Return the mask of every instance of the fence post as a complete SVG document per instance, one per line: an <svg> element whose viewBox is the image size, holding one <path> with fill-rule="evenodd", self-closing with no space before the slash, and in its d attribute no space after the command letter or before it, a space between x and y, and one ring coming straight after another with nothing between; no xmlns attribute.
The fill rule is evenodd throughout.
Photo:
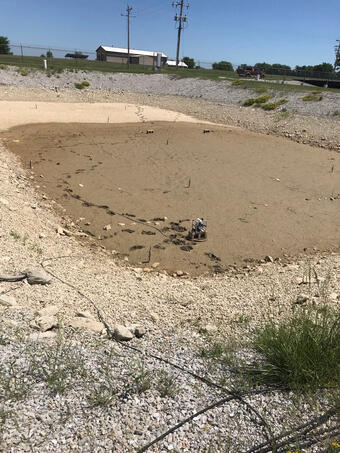
<svg viewBox="0 0 340 453"><path fill-rule="evenodd" d="M21 52L21 58L23 62L23 48L22 44L20 44Z"/></svg>

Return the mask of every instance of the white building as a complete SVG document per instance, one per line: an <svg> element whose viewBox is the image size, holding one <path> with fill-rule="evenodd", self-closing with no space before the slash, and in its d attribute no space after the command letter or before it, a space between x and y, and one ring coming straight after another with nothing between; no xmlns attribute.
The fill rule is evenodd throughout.
<svg viewBox="0 0 340 453"><path fill-rule="evenodd" d="M166 65L169 67L176 67L176 60L167 60ZM178 65L178 67L183 68L188 68L188 65L182 61L180 61Z"/></svg>
<svg viewBox="0 0 340 453"><path fill-rule="evenodd" d="M101 46L96 50L97 56L97 60L101 61L105 61L114 63L127 64L128 60L128 49L124 48L120 48L105 46ZM130 63L143 65L156 66L157 62L157 54L161 54L161 65L164 66L167 61L167 55L161 52L130 49Z"/></svg>

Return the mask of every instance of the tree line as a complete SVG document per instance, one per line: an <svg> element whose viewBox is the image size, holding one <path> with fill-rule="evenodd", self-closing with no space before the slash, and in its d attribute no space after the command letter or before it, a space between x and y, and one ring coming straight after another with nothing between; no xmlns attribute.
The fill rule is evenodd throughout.
<svg viewBox="0 0 340 453"><path fill-rule="evenodd" d="M263 71L268 74L292 74L292 75L303 72L307 75L311 74L320 73L331 73L336 71L337 65L333 65L329 63L324 62L320 64L316 65L305 65L301 66L297 65L293 69L291 66L277 63L271 64L265 62L261 63L257 63L253 66ZM213 63L211 67L215 70L234 72L235 71L234 67L232 63L228 61L222 60L222 61ZM189 69L200 69L200 66L197 66L194 59L189 57L185 57L181 60L186 63ZM235 69L244 69L250 66L246 64L241 64ZM340 70L340 56L338 65Z"/></svg>

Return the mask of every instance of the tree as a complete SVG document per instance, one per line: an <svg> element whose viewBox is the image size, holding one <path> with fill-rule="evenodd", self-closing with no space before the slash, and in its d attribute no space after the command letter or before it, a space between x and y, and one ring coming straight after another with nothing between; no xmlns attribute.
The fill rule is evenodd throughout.
<svg viewBox="0 0 340 453"><path fill-rule="evenodd" d="M292 70L291 69L291 67L287 65L276 63L275 63L270 66L274 69Z"/></svg>
<svg viewBox="0 0 340 453"><path fill-rule="evenodd" d="M271 69L272 67L272 65L265 62L261 63L257 63L256 62L255 67L264 71L267 71Z"/></svg>
<svg viewBox="0 0 340 453"><path fill-rule="evenodd" d="M0 36L0 54L10 54L10 43L7 37L3 36Z"/></svg>
<svg viewBox="0 0 340 453"><path fill-rule="evenodd" d="M213 63L212 67L214 68L212 69L227 71L234 71L233 66L231 62L222 60L223 61L221 61L217 63Z"/></svg>
<svg viewBox="0 0 340 453"><path fill-rule="evenodd" d="M48 50L46 54L47 58L53 58L53 54L51 50Z"/></svg>
<svg viewBox="0 0 340 453"><path fill-rule="evenodd" d="M333 65L329 63L323 62L322 64L316 65L314 67L314 72L318 72L327 73L335 71Z"/></svg>
<svg viewBox="0 0 340 453"><path fill-rule="evenodd" d="M237 69L244 70L248 68L250 66L247 64L240 64Z"/></svg>
<svg viewBox="0 0 340 453"><path fill-rule="evenodd" d="M182 62L183 62L187 65L189 69L191 69L195 68L195 60L193 58L187 57L183 57Z"/></svg>

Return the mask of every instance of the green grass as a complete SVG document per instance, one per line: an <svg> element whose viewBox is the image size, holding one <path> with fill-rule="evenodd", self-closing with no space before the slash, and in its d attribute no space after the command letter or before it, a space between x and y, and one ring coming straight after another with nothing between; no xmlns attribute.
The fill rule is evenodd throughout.
<svg viewBox="0 0 340 453"><path fill-rule="evenodd" d="M340 110L336 110L333 112L333 116L340 116Z"/></svg>
<svg viewBox="0 0 340 453"><path fill-rule="evenodd" d="M265 81L259 82L255 80L244 79L240 79L237 73L233 71L225 71L201 68L199 69L188 69L164 68L159 73L167 74L182 78L197 78L222 82L220 83L231 82L235 86L241 86L247 89L262 90L257 92L266 92L265 90L272 90L284 92L293 92L297 91L306 92L315 91L315 87L275 83L276 80L281 80L283 76L271 75L266 75ZM97 71L107 73L113 73L124 72L154 74L153 66L134 65L130 65L130 69L124 64L111 63L92 60L88 60L57 58L52 58L48 60L48 70L46 73L48 77L59 74L64 71L78 72L79 71ZM11 55L2 55L0 57L0 65L11 65L16 66L25 70L39 70L43 71L43 59L40 57L35 57ZM322 88L322 92L327 91L339 92L339 89ZM294 77L285 77L286 80L293 79L297 79Z"/></svg>
<svg viewBox="0 0 340 453"><path fill-rule="evenodd" d="M76 88L80 90L84 89L86 87L81 83L74 83L75 88Z"/></svg>
<svg viewBox="0 0 340 453"><path fill-rule="evenodd" d="M257 332L255 340L255 348L262 355L264 362L254 365L255 379L259 382L278 385L301 391L329 387L339 388L340 382L340 311L324 308L320 310L313 310L304 311L289 319L276 324L271 322Z"/></svg>

